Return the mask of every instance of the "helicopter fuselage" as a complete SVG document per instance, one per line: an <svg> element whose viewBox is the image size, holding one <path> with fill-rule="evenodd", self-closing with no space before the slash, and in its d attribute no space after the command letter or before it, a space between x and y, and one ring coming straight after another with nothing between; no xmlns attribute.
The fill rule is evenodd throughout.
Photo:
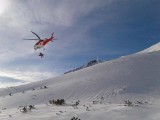
<svg viewBox="0 0 160 120"><path fill-rule="evenodd" d="M54 38L49 38L48 40L47 38L43 40L39 40L34 46L34 48L35 50L43 48L48 42L53 41L52 39Z"/></svg>

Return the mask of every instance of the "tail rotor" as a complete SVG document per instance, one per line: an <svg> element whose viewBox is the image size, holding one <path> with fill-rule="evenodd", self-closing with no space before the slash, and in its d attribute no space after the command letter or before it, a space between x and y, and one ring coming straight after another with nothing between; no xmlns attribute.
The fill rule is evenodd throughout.
<svg viewBox="0 0 160 120"><path fill-rule="evenodd" d="M54 36L54 31L51 36L52 42L54 41L52 40L56 40L58 39L54 38L53 34Z"/></svg>

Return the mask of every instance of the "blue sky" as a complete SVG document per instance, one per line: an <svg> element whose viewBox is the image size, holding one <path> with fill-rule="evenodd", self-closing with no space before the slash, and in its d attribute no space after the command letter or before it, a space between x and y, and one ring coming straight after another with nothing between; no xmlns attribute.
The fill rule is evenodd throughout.
<svg viewBox="0 0 160 120"><path fill-rule="evenodd" d="M116 58L137 52L159 42L160 38L160 1L158 0L13 0L1 0L0 9L0 34L1 38L0 51L1 55L0 64L0 81L2 84L6 81L15 83L15 81L21 82L31 82L49 78L62 74L67 71L75 68L89 61L98 57L104 61ZM33 48L35 41L24 41L23 38L32 38L36 37L29 31L34 31L42 38L50 37L51 33L55 31L55 37L59 39L53 43L48 44L44 52L45 56L42 60L38 55L39 51L35 52Z"/></svg>

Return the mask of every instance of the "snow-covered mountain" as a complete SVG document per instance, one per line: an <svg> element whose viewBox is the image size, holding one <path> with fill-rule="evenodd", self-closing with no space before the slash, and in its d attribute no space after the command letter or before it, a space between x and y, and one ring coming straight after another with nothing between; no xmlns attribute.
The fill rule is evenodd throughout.
<svg viewBox="0 0 160 120"><path fill-rule="evenodd" d="M92 60L86 64L79 67L75 69L68 71L63 74L66 74L72 72L74 72L78 70L84 69L84 68L92 66L103 62L97 58L96 60Z"/></svg>
<svg viewBox="0 0 160 120"><path fill-rule="evenodd" d="M154 52L146 54L136 54L117 59L105 62L73 72L57 77L37 82L19 86L12 88L0 89L0 97L7 96L11 93L13 94L12 99L16 99L17 103L22 103L26 104L29 102L34 104L38 103L38 104L47 102L51 98L77 99L92 100L97 99L103 97L107 100L123 101L124 99L131 98L134 94L134 98L138 96L142 99L146 99L151 98L154 96L159 96L159 94L155 94L160 90L160 52ZM7 105L9 101L9 103L14 105L16 104L12 103L8 97L6 97L0 101ZM40 88L47 85L48 89L42 89ZM38 97L33 100L34 94Z"/></svg>
<svg viewBox="0 0 160 120"><path fill-rule="evenodd" d="M154 115L158 118L153 120L158 120L160 117L158 111L160 110L159 106L154 109L157 105L147 108L147 110L142 108L135 108L131 110L128 108L124 108L123 104L124 100L141 101L146 101L153 105L159 103L160 95L159 93L160 89L160 51L158 51L159 42L158 44L147 49L145 51L145 54L142 54L143 52L119 58L114 60L108 61L101 63L72 72L53 78L45 80L27 84L19 86L0 89L0 104L1 108L6 108L10 110L14 109L21 105L28 105L33 104L41 107L48 111L52 109L43 106L51 99L64 99L69 102L79 100L84 102L82 103L90 102L91 104L93 100L98 100L103 97L105 103L112 103L111 105L103 106L94 106L94 108L90 114L82 111L77 112L77 115L80 115L81 117L90 120L85 116L90 116L93 120L99 119L104 120L107 118L113 118L118 119L123 114L127 113L127 115L122 117L124 120L128 120L130 116L128 110L136 115L130 118L135 119L143 119L136 109L143 109L144 113L141 115L154 116ZM76 112L68 109L69 114L64 114L69 118L68 116ZM54 119L51 116L50 111L47 115L48 120ZM114 116L116 110L120 109L119 113L117 113L118 117ZM65 120L65 116L57 117L55 119L63 119ZM36 114L40 115L43 110ZM0 119L3 118L0 113ZM97 112L101 109L101 113ZM95 115L95 118L91 117L93 115ZM109 116L106 116L106 113L109 114ZM97 117L102 114L102 117ZM58 111L61 108L57 108ZM149 110L152 113L148 113ZM15 117L16 120L19 117ZM63 110L66 109L64 106ZM151 120L152 118L147 119ZM135 117L140 116L137 118Z"/></svg>

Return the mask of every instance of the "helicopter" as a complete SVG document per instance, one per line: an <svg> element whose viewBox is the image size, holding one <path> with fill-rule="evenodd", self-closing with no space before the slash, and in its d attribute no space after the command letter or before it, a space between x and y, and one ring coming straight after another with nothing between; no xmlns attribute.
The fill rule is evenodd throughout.
<svg viewBox="0 0 160 120"><path fill-rule="evenodd" d="M37 40L38 41L34 46L34 50L36 51L38 49L44 48L42 49L45 50L44 46L50 42L50 41L53 42L54 40L58 40L56 39L55 39L53 35L54 35L54 31L52 34L50 38L41 39L35 32L31 31L34 35L37 35L35 36L39 39L23 39L26 40ZM41 59L44 55L44 54L40 52L39 56L41 56Z"/></svg>

